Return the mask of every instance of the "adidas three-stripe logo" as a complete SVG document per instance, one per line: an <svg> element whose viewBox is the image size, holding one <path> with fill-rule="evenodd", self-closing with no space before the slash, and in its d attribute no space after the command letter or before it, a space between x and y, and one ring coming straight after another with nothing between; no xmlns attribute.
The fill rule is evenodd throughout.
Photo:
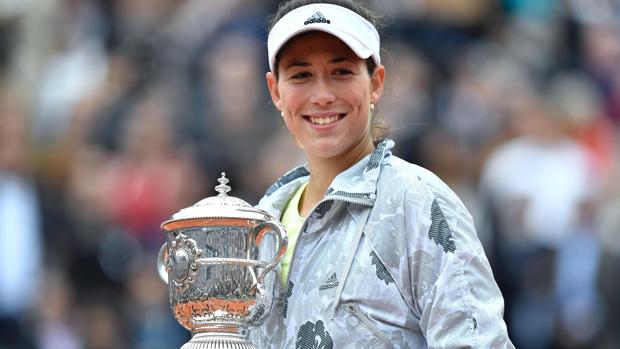
<svg viewBox="0 0 620 349"><path fill-rule="evenodd" d="M319 11L318 11L315 13L304 22L304 25L306 25L314 23L323 23L330 24L331 22Z"/></svg>
<svg viewBox="0 0 620 349"><path fill-rule="evenodd" d="M321 285L319 288L320 292L321 291L332 288L337 287L339 283L336 276L336 273L333 273L325 282L325 284Z"/></svg>

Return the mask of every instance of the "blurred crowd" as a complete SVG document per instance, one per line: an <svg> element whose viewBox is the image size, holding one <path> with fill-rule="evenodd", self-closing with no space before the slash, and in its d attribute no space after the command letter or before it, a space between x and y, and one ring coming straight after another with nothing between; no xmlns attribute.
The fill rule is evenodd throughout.
<svg viewBox="0 0 620 349"><path fill-rule="evenodd" d="M268 186L288 169L304 161L270 101L263 76L268 69L266 54L266 18L277 7L277 1L236 0L218 1L192 0L0 0L0 349L30 349L178 348L190 335L176 323L170 310L166 285L156 276L155 259L164 237L159 224L175 212L213 194L217 177L225 170L234 195L254 205ZM382 60L387 68L387 89L378 108L397 144L393 153L435 172L457 192L470 210L505 299L508 331L517 348L620 348L620 164L620 0L368 0L370 7L384 15Z"/></svg>

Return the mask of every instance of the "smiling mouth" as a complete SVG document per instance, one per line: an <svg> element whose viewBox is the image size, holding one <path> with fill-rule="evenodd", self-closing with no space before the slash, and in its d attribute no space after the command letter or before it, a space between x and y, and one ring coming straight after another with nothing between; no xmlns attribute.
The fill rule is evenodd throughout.
<svg viewBox="0 0 620 349"><path fill-rule="evenodd" d="M335 114L328 116L304 116L304 118L314 125L318 125L322 126L332 124L345 117L346 113L338 113L340 114Z"/></svg>

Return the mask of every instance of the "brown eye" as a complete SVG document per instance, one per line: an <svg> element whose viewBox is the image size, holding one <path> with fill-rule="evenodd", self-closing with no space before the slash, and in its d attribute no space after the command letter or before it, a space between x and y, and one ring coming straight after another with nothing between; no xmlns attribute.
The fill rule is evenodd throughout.
<svg viewBox="0 0 620 349"><path fill-rule="evenodd" d="M347 69L341 68L343 69L337 69L334 73L334 75L347 75L352 74L352 71L351 71Z"/></svg>
<svg viewBox="0 0 620 349"><path fill-rule="evenodd" d="M299 80L308 78L312 75L308 72L300 72L291 76L290 79L295 80Z"/></svg>

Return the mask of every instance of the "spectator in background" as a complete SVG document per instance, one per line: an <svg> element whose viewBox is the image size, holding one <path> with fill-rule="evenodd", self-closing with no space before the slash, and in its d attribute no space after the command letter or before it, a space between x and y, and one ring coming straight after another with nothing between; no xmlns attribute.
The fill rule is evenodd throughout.
<svg viewBox="0 0 620 349"><path fill-rule="evenodd" d="M52 38L46 60L39 76L33 110L33 131L37 142L42 146L48 146L54 144L70 127L71 120L75 110L80 102L94 92L103 82L108 72L108 58L104 49L102 21L101 15L93 1L61 1L60 6L53 13L59 19L47 28Z"/></svg>
<svg viewBox="0 0 620 349"><path fill-rule="evenodd" d="M194 145L200 152L205 168L214 174L224 171L233 183L236 191L243 193L247 201L256 202L264 189L258 188L254 182L254 178L246 172L259 165L260 160L257 156L275 128L277 120L269 117L266 109L269 105L265 102L266 94L259 79L263 66L261 62L262 45L259 39L250 27L224 30L217 35L218 39L205 49L204 55L199 58L200 78L198 86L200 104L190 126L194 134Z"/></svg>
<svg viewBox="0 0 620 349"><path fill-rule="evenodd" d="M617 329L620 328L620 299L617 294L620 287L620 240L618 236L620 229L620 187L616 184L620 182L620 167L618 166L620 159L618 152L616 151L613 171L609 183L613 183L606 192L604 204L596 214L598 231L600 235L602 250L601 267L599 277L599 283L600 291L604 300L605 311L604 314L604 329L600 343L602 348L615 348L620 341L620 334Z"/></svg>
<svg viewBox="0 0 620 349"><path fill-rule="evenodd" d="M390 134L394 141L400 144L399 149L395 149L395 153L407 160L418 163L420 159L418 143L426 128L433 124L432 113L433 103L431 93L433 87L431 85L434 72L426 58L412 45L400 40L394 40L387 44L385 61L391 68L386 74L386 101L381 107L381 113L384 117L386 123L390 125Z"/></svg>
<svg viewBox="0 0 620 349"><path fill-rule="evenodd" d="M547 348L553 345L583 345L588 343L599 329L600 322L593 320L599 318L599 297L595 289L598 270L600 247L595 235L591 211L598 198L599 193L586 150L565 134L564 117L536 94L525 94L512 97L512 112L508 119L517 137L501 145L492 152L482 172L481 187L495 218L496 268L500 284L507 297L507 320L511 325L516 346L526 348ZM561 337L565 342L556 342Z"/></svg>
<svg viewBox="0 0 620 349"><path fill-rule="evenodd" d="M603 192L614 185L611 178L613 174L616 151L615 133L614 124L606 112L605 97L597 87L594 80L589 76L578 71L566 70L551 77L548 84L548 93L546 99L555 106L557 113L563 116L562 121L567 136L573 139L585 149L592 171L592 175L596 182Z"/></svg>
<svg viewBox="0 0 620 349"><path fill-rule="evenodd" d="M595 82L600 92L604 98L602 102L605 107L606 114L616 125L620 125L620 28L620 24L613 22L596 22L592 24L584 25L580 43L583 48L579 60L581 67Z"/></svg>
<svg viewBox="0 0 620 349"><path fill-rule="evenodd" d="M455 63L451 71L452 79L440 93L440 101L438 109L437 123L455 136L458 143L472 155L495 138L498 134L503 122L504 99L498 97L521 87L522 83L522 70L520 66L500 53L501 49L493 45L481 45L472 47L463 53L462 58Z"/></svg>
<svg viewBox="0 0 620 349"><path fill-rule="evenodd" d="M150 89L135 101L124 121L121 133L118 152L112 155L105 167L105 177L102 192L111 223L135 238L146 251L157 251L161 245L160 224L180 208L188 206L199 200L202 193L204 180L194 163L194 159L188 151L179 145L174 122L176 101L173 92L163 87Z"/></svg>
<svg viewBox="0 0 620 349"><path fill-rule="evenodd" d="M42 291L40 294L37 305L37 320L34 327L35 331L29 335L36 337L36 340L38 349L81 349L83 345L77 325L78 320L72 310L77 305L74 301L74 293L63 271L47 267L44 270L45 274L43 281Z"/></svg>
<svg viewBox="0 0 620 349"><path fill-rule="evenodd" d="M0 348L29 348L33 345L30 321L37 298L42 275L41 270L44 255L39 203L31 175L32 169L29 156L30 144L27 119L23 114L24 110L17 97L0 83Z"/></svg>
<svg viewBox="0 0 620 349"><path fill-rule="evenodd" d="M127 295L122 303L122 314L127 320L127 331L133 344L132 349L160 349L179 348L189 340L189 332L179 325L170 309L167 285L163 284L157 273L152 273L152 255L146 255L135 263L137 267L133 268L133 272L127 283Z"/></svg>

